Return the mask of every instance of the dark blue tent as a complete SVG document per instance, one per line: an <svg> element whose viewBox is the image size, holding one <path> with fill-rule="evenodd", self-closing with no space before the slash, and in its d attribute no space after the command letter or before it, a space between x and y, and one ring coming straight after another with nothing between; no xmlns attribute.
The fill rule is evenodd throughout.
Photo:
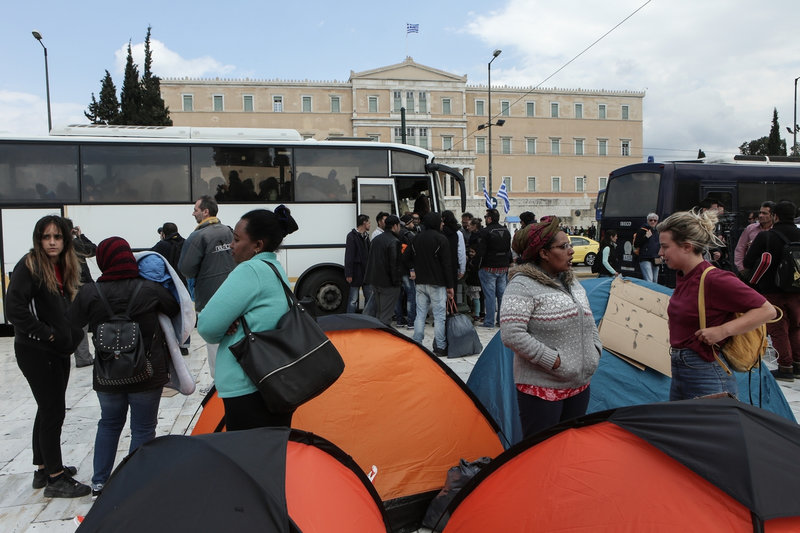
<svg viewBox="0 0 800 533"><path fill-rule="evenodd" d="M591 413L619 407L664 401L668 401L670 378L650 368L640 370L604 350L597 371L591 380L591 398L587 412ZM498 332L484 350L470 375L467 385L500 425L504 434L510 438L513 444L522 439L513 378L513 353L503 345ZM778 384L766 369L757 369L750 373L737 373L740 401L761 407L794 422L794 415ZM609 296L612 278L594 278L581 281L587 293L594 317L598 324L604 313ZM666 294L672 294L670 288L633 278L626 278L633 282Z"/></svg>

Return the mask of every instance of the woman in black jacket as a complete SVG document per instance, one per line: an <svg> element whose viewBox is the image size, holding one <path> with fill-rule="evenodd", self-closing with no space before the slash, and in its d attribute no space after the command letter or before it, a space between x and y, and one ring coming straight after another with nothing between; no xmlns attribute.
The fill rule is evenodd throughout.
<svg viewBox="0 0 800 533"><path fill-rule="evenodd" d="M33 248L18 263L12 273L6 296L6 310L8 319L14 326L15 336L14 347L18 366L28 382L38 407L33 426L32 446L34 464L38 466L33 478L32 488L45 488L43 496L72 498L87 495L91 489L72 478L78 469L63 466L61 450L61 434L66 408L65 396L70 370L70 355L82 338L83 331L70 327L66 314L69 302L75 298L80 284L80 266L74 251L68 225L62 217L52 215L41 218L35 226L33 234Z"/></svg>
<svg viewBox="0 0 800 533"><path fill-rule="evenodd" d="M140 278L138 266L127 241L119 237L111 237L98 244L96 255L98 265L103 273L96 282L114 314L124 314L129 311L129 317L140 325L142 341L152 366L152 373L148 379L133 384L113 386L100 384L95 367L93 383L101 407L101 418L98 424L94 450L92 492L95 497L100 494L111 473L120 436L130 407L131 439L129 453L155 437L159 404L163 387L169 380L167 361L169 355L164 334L158 322L158 312L174 317L179 311L179 304L166 288L155 282ZM74 326L81 327L88 323L90 331L95 332L98 324L110 318L96 285L83 286L68 313Z"/></svg>

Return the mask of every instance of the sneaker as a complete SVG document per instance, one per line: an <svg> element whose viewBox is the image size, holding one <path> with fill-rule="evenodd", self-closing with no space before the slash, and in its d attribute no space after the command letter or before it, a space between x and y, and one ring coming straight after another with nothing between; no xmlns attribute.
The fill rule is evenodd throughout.
<svg viewBox="0 0 800 533"><path fill-rule="evenodd" d="M441 349L434 343L432 347L433 354L440 358L447 357L447 348Z"/></svg>
<svg viewBox="0 0 800 533"><path fill-rule="evenodd" d="M183 347L179 347L181 355L185 356L189 355L189 351L188 348Z"/></svg>
<svg viewBox="0 0 800 533"><path fill-rule="evenodd" d="M49 479L47 485L44 490L44 496L48 498L73 498L85 496L91 494L91 488L87 485L81 483L75 480L65 472L55 478Z"/></svg>
<svg viewBox="0 0 800 533"><path fill-rule="evenodd" d="M771 370L773 377L777 380L787 382L794 382L795 376L792 369L785 367L780 367L776 370Z"/></svg>
<svg viewBox="0 0 800 533"><path fill-rule="evenodd" d="M412 324L408 324L404 327L408 330L414 331L414 325Z"/></svg>
<svg viewBox="0 0 800 533"><path fill-rule="evenodd" d="M102 493L104 486L103 484L92 484L91 491L92 496L92 500L96 500L98 496Z"/></svg>
<svg viewBox="0 0 800 533"><path fill-rule="evenodd" d="M37 469L34 473L32 485L32 488L39 489L43 488L47 486L48 476L44 469ZM71 476L75 475L77 472L77 468L74 466L62 466L63 470Z"/></svg>

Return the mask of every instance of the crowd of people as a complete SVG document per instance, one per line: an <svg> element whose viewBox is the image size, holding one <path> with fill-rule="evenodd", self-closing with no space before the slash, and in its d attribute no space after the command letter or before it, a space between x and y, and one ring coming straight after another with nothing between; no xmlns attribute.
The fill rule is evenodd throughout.
<svg viewBox="0 0 800 533"><path fill-rule="evenodd" d="M76 497L101 493L110 476L119 439L130 410L131 452L154 437L162 389L169 379L168 365L175 346L185 355L190 342L160 319L183 314L185 303L173 290L178 283L193 294L198 333L206 342L209 368L225 410L228 431L268 426L291 426L292 412L274 414L229 348L243 338L242 317L255 332L273 329L289 308L282 287L289 281L276 253L285 237L299 228L287 207L246 212L231 229L218 218L215 198L203 195L194 205L195 230L184 239L173 222L163 223L153 254L137 258L124 238L114 235L95 245L68 218L45 216L34 227L31 249L14 268L6 295L7 316L15 328L14 354L38 407L32 430L33 488L44 488L45 497ZM434 212L424 201L402 216L379 212L372 234L370 217L360 213L345 240L344 275L348 284L347 313L361 311L390 327L407 328L416 342L423 343L429 312L433 319L432 353L447 356L446 314L458 296L478 327L498 329L503 343L514 353L513 374L524 437L586 412L591 378L598 366L602 347L587 296L572 270L573 248L560 218L521 213L521 228L512 234L494 208L479 217L463 212L460 223L452 211ZM662 264L678 272L677 286L668 306L672 370L671 400L736 391L736 381L716 363L711 347L724 341L773 319L779 306L784 317L767 326L781 362L775 378L790 380L800 373L800 306L796 298L775 285L774 267L785 240L800 241L800 230L794 224L795 206L788 202L764 202L755 222L746 228L733 257L740 276L723 268L707 269L724 264L724 244L719 228L720 206L675 213L662 221L652 212L632 239L644 279L657 282ZM75 480L76 467L63 465L61 438L71 354L75 353L77 367L93 365L86 332L96 333L103 322L126 314L139 325L149 364L146 379L111 385L95 372L93 382L101 410L96 433L91 486ZM602 237L597 272L601 276L620 276L616 231L608 230ZM699 327L698 290L704 273L707 324ZM94 283L85 262L94 255L102 274Z"/></svg>

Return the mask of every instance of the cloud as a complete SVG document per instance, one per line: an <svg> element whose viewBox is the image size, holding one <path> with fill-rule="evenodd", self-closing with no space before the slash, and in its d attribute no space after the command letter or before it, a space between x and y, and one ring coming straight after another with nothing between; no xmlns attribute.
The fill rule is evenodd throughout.
<svg viewBox="0 0 800 533"><path fill-rule="evenodd" d="M45 99L29 93L0 90L0 133L23 137L47 135L47 104ZM51 102L52 121L54 130L72 124L84 124L88 122L83 113L85 106L75 103Z"/></svg>
<svg viewBox="0 0 800 533"><path fill-rule="evenodd" d="M655 148L656 158L683 157L698 150L735 153L742 142L768 134L773 107L777 107L782 126L791 123L792 101L790 83L800 70L800 61L786 53L794 48L795 18L787 15L797 10L793 0L775 0L759 10L739 9L726 0L651 2L552 78L546 79L645 2L641 0L622 0L612 3L588 0L570 3L556 3L533 0L510 0L503 8L474 17L464 31L505 52L492 65L492 83L534 87L545 80L543 87L644 90L644 154Z"/></svg>
<svg viewBox="0 0 800 533"><path fill-rule="evenodd" d="M161 77L185 77L196 78L228 75L237 69L234 65L226 65L209 56L205 56L192 59L185 59L175 52L166 47L165 43L152 38L150 42L152 52L154 73ZM115 67L118 75L123 75L127 57L127 42L115 52ZM138 65L140 76L143 72L144 60L144 42L131 45L133 60Z"/></svg>

